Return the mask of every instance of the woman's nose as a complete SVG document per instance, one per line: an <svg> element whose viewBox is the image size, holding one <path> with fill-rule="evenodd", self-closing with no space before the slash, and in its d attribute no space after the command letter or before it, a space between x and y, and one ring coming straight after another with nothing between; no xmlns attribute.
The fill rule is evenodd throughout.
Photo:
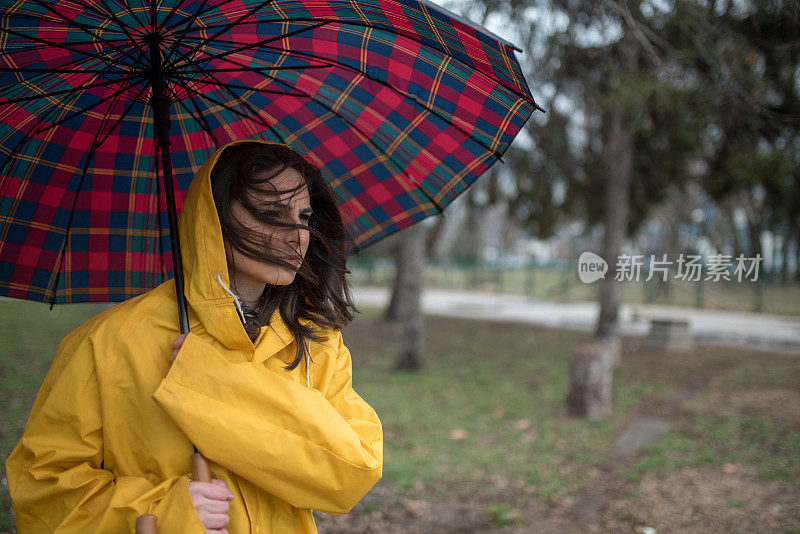
<svg viewBox="0 0 800 534"><path fill-rule="evenodd" d="M297 237L298 244L301 246L305 246L309 239L310 233L307 227L305 228L298 228L296 233Z"/></svg>
<svg viewBox="0 0 800 534"><path fill-rule="evenodd" d="M291 222L293 223L302 226L302 228L290 227L286 228L286 240L293 245L303 245L309 240L309 231L305 222L297 218Z"/></svg>

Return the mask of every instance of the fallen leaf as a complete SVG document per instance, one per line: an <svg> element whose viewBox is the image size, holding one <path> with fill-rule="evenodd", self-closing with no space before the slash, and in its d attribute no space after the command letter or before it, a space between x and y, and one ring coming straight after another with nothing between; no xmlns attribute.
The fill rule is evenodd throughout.
<svg viewBox="0 0 800 534"><path fill-rule="evenodd" d="M520 419L515 423L514 427L519 430L523 430L527 429L531 427L531 421L528 419Z"/></svg>
<svg viewBox="0 0 800 534"><path fill-rule="evenodd" d="M455 429L451 431L449 435L450 439L455 440L462 440L468 437L468 431L464 429Z"/></svg>
<svg viewBox="0 0 800 534"><path fill-rule="evenodd" d="M723 467L723 471L728 474L732 474L736 471L736 467L735 465L730 463L726 463Z"/></svg>

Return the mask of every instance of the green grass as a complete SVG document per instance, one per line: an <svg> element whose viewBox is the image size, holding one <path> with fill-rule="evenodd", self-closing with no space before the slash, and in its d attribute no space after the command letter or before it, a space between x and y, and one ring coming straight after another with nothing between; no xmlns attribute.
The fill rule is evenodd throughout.
<svg viewBox="0 0 800 534"><path fill-rule="evenodd" d="M360 347L369 330L374 338L385 339L393 334L391 326L372 321L362 327L358 322L345 332L345 340L352 345L356 371L355 382L361 395L370 402L380 415L384 424L386 455L384 476L406 490L423 488L451 495L468 495L487 478L498 477L520 486L532 485L539 496L550 500L585 484L589 466L604 462L607 455L611 425L607 422L590 423L558 417L566 391L570 347L582 338L582 334L439 319L431 319L436 336L429 336L426 364L423 371L398 373L391 368L396 345L375 343ZM369 359L359 362L359 356L369 352Z"/></svg>
<svg viewBox="0 0 800 534"><path fill-rule="evenodd" d="M50 310L49 306L41 303L7 300L0 302L0 398L0 457L2 461L0 476L5 480L5 460L19 440L38 389L63 336L100 310L97 304L59 305ZM0 490L0 531L14 528L10 518L11 502L4 484Z"/></svg>
<svg viewBox="0 0 800 534"><path fill-rule="evenodd" d="M639 480L647 473L666 473L687 466L722 466L726 464L742 464L756 466L761 477L766 480L774 480L800 486L800 423L800 415L792 409L793 404L781 406L781 398L791 401L800 397L800 362L796 356L759 355L751 358L740 358L726 369L722 369L706 388L689 403L674 429L662 438L660 442L648 448L645 454L624 475L630 480ZM770 398L771 393L779 396Z"/></svg>
<svg viewBox="0 0 800 534"><path fill-rule="evenodd" d="M518 510L502 505L493 505L486 508L486 513L490 518L493 526L500 528L513 525L523 524L524 522L520 516L521 515Z"/></svg>

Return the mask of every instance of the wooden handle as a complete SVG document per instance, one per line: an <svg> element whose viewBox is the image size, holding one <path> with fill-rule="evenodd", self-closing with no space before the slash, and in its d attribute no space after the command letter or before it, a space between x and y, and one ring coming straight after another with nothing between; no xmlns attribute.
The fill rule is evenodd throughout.
<svg viewBox="0 0 800 534"><path fill-rule="evenodd" d="M191 455L192 478L194 481L205 482L211 482L211 474L209 464L207 460L200 452ZM158 534L157 523L157 516L150 514L145 514L137 517L135 534Z"/></svg>
<svg viewBox="0 0 800 534"><path fill-rule="evenodd" d="M192 480L200 482L211 482L211 476L210 467L207 459L199 452L192 454L191 458L192 474Z"/></svg>
<svg viewBox="0 0 800 534"><path fill-rule="evenodd" d="M157 516L150 514L146 514L138 516L136 522L135 530L136 534L158 534L157 521Z"/></svg>

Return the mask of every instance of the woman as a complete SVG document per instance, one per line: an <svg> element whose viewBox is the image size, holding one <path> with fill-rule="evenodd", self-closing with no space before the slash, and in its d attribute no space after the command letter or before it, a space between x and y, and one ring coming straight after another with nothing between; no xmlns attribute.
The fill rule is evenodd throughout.
<svg viewBox="0 0 800 534"><path fill-rule="evenodd" d="M64 338L31 412L23 438L7 460L7 476L19 532L130 532L139 514L156 514L161 532L316 532L311 510L345 514L382 476L382 428L374 411L352 389L350 356L339 331L352 316L345 276L345 235L332 193L316 168L284 145L243 140L227 145L209 160L194 179L182 209L179 225L190 326L188 336L177 336L177 299L173 280L99 314ZM210 461L214 483L191 482L189 474L193 443Z"/></svg>

